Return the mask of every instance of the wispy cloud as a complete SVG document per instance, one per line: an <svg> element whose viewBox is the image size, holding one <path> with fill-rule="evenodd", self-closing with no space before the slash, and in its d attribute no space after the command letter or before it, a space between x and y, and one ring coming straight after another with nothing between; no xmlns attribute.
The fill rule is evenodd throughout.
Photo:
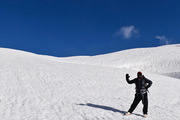
<svg viewBox="0 0 180 120"><path fill-rule="evenodd" d="M131 26L121 27L120 30L119 30L113 35L116 37L122 36L122 38L127 39L131 38L135 35L138 35L139 33L138 29L136 29L132 24Z"/></svg>
<svg viewBox="0 0 180 120"><path fill-rule="evenodd" d="M170 43L170 39L169 39L164 36L156 36L155 38L159 40L160 41L160 45L168 45Z"/></svg>

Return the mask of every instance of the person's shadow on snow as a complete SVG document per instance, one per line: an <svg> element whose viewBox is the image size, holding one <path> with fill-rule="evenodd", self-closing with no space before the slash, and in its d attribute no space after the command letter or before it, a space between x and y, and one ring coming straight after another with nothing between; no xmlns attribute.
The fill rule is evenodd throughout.
<svg viewBox="0 0 180 120"><path fill-rule="evenodd" d="M90 103L85 103L87 104L78 104L78 105L91 107L98 108L105 110L116 112L118 112L122 114L123 115L127 112L125 111L121 111L123 110L116 109L112 107L102 105L98 105ZM133 113L131 113L137 116L143 117L144 116L139 114Z"/></svg>
<svg viewBox="0 0 180 120"><path fill-rule="evenodd" d="M126 113L124 112L126 111L123 111L116 109L112 107L101 105L99 105L88 103L84 104L78 104L78 105L91 107L98 108L105 110L116 112L118 112L122 114Z"/></svg>

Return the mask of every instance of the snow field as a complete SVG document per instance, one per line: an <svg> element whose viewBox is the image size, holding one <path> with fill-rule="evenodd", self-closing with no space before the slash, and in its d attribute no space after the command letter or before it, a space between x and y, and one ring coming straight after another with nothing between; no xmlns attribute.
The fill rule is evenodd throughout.
<svg viewBox="0 0 180 120"><path fill-rule="evenodd" d="M179 44L174 44L176 45L169 45L151 48L142 48L126 50L118 52L103 55L93 56L85 56L77 57L61 58L60 60L64 62L74 63L78 63L92 65L96 65L110 67L121 68L125 68L133 70L138 70L152 73L164 75L176 78L180 78L180 49Z"/></svg>
<svg viewBox="0 0 180 120"><path fill-rule="evenodd" d="M142 116L142 104L140 103L134 112L134 114L130 116L122 116L128 110L134 98L135 86L126 83L125 74L129 72L131 80L136 77L137 70L132 70L129 68L118 66L113 68L110 64L106 65L93 65L83 63L82 61L76 62L69 60L64 60L52 57L39 55L13 50L0 48L0 67L1 65L0 74L0 101L0 118L3 120L139 120L144 119ZM153 86L148 90L150 91L149 98L149 115L147 120L180 120L180 86L179 88L180 80L173 78L161 75L150 73L147 71L143 71L144 75L149 79L153 81ZM174 68L179 66L175 64ZM115 60L111 63L114 64Z"/></svg>

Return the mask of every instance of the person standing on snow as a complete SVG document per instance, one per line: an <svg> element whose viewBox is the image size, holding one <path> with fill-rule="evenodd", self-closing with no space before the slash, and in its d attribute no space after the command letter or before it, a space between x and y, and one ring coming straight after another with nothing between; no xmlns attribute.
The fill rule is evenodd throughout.
<svg viewBox="0 0 180 120"><path fill-rule="evenodd" d="M147 117L148 109L148 96L147 92L149 87L152 85L152 81L147 79L147 78L144 77L144 75L142 75L142 72L138 72L137 74L137 78L133 79L134 80L129 80L130 77L129 74L126 74L126 81L130 84L131 84L135 83L136 87L136 92L135 97L133 103L132 103L130 108L127 113L124 114L126 115L130 115L134 110L140 101L142 100L143 106L143 111L144 117Z"/></svg>

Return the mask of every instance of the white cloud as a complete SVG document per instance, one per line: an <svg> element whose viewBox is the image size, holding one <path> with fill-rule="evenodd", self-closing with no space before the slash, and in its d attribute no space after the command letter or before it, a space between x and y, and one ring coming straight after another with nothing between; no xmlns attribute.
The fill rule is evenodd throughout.
<svg viewBox="0 0 180 120"><path fill-rule="evenodd" d="M160 45L168 45L170 42L170 40L164 36L156 36L155 38L159 40L160 41Z"/></svg>
<svg viewBox="0 0 180 120"><path fill-rule="evenodd" d="M122 28L115 33L115 35L116 37L121 36L126 39L128 39L134 36L135 34L136 36L139 32L135 27L131 25L131 26L122 27Z"/></svg>

